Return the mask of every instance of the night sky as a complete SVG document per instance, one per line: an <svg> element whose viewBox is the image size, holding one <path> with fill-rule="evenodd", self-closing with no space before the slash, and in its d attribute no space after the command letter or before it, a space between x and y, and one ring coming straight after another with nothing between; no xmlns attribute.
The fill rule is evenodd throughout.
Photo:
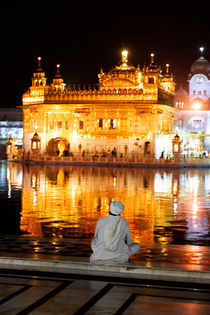
<svg viewBox="0 0 210 315"><path fill-rule="evenodd" d="M199 46L205 46L205 57L210 61L210 24L208 4L201 2L182 1L183 3L175 1L129 1L125 2L113 1L84 2L80 1L46 1L17 1L1 4L0 13L1 48L1 107L15 107L21 104L21 98L24 91L29 87L33 71L36 67L38 55L42 57L42 65L48 79L52 79L56 71L56 64L61 64L61 73L67 86L74 83L88 86L98 83L98 75L101 65L106 72L121 61L121 49L126 48L129 53L129 62L134 66L148 64L150 53L154 52L158 63L164 68L165 64L169 63L176 80L177 87L181 84L187 88L186 80L192 63L199 55Z"/></svg>

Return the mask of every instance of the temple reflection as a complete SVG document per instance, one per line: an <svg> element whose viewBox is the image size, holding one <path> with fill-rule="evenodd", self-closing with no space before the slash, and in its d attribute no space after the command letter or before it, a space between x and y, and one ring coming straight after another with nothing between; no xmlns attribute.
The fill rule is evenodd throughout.
<svg viewBox="0 0 210 315"><path fill-rule="evenodd" d="M162 243L185 243L194 239L200 235L200 239L209 233L210 219L208 211L204 211L210 204L207 181L210 175L210 170L205 170L151 169L83 167L59 166L28 166L8 162L7 173L8 186L22 187L22 206L20 228L31 236L58 237L69 237L87 239L92 239L97 220L102 216L108 215L111 199L121 200L125 207L123 214L130 226L133 239L136 242L151 244L155 242Z"/></svg>

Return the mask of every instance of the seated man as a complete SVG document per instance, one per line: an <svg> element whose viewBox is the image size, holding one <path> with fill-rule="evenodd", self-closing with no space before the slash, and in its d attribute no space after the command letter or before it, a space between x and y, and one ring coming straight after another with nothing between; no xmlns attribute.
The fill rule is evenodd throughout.
<svg viewBox="0 0 210 315"><path fill-rule="evenodd" d="M94 237L96 238L91 242L91 247L93 251L92 255L90 257L90 262L96 263L99 262L112 262L125 263L129 261L129 257L136 254L140 250L140 245L137 243L133 243L132 240L129 226L126 220L122 217L120 215L124 208L123 204L119 201L112 201L110 206L110 210L109 215L98 220Z"/></svg>

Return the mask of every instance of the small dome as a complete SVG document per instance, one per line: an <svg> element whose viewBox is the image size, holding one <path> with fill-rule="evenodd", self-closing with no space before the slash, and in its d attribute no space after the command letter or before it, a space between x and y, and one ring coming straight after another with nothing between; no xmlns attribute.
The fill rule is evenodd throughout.
<svg viewBox="0 0 210 315"><path fill-rule="evenodd" d="M188 94L186 90L182 87L180 87L175 93L175 97L174 95L175 101L184 101L188 100Z"/></svg>
<svg viewBox="0 0 210 315"><path fill-rule="evenodd" d="M191 71L190 76L192 76L196 74L203 74L207 75L210 74L210 63L201 55L198 59L194 61L191 67Z"/></svg>
<svg viewBox="0 0 210 315"><path fill-rule="evenodd" d="M40 141L40 138L37 132L35 132L32 138L33 141Z"/></svg>

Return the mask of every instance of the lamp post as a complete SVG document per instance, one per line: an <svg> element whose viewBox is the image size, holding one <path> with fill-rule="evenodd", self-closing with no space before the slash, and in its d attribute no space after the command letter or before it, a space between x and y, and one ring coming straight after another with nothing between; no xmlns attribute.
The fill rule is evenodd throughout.
<svg viewBox="0 0 210 315"><path fill-rule="evenodd" d="M80 143L78 147L79 149L79 156L81 159L81 154L82 144Z"/></svg>
<svg viewBox="0 0 210 315"><path fill-rule="evenodd" d="M126 145L124 145L125 154L125 158L127 158L127 154L128 146Z"/></svg>
<svg viewBox="0 0 210 315"><path fill-rule="evenodd" d="M40 153L41 141L41 140L37 132L36 131L31 139L31 152L34 153L38 154Z"/></svg>
<svg viewBox="0 0 210 315"><path fill-rule="evenodd" d="M178 135L177 133L172 140L172 150L174 157L174 161L175 163L179 162L180 155L181 149L181 141L179 136Z"/></svg>
<svg viewBox="0 0 210 315"><path fill-rule="evenodd" d="M12 159L12 157L14 153L14 143L12 138L11 135L8 139L8 140L6 144L6 150L7 158L8 160Z"/></svg>

